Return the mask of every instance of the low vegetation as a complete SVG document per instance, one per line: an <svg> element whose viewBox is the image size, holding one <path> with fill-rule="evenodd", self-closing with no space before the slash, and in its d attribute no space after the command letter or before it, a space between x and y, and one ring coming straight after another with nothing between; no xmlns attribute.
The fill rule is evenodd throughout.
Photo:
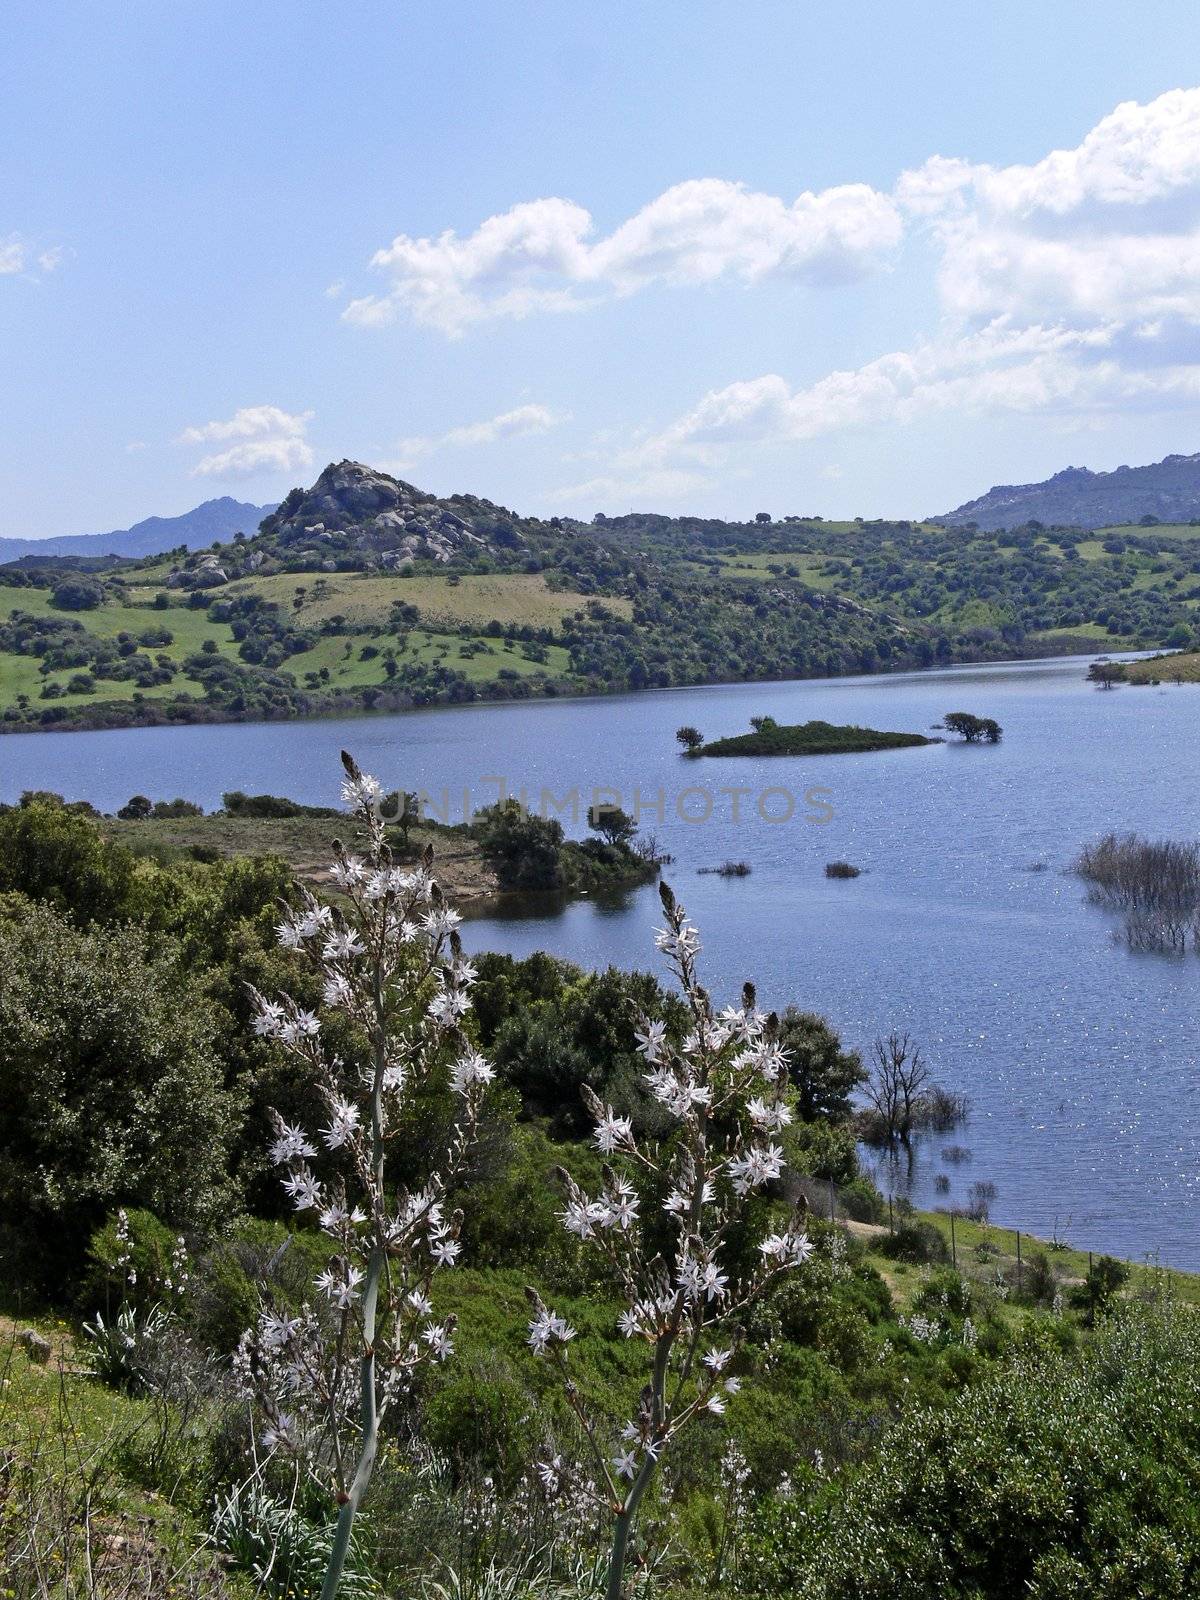
<svg viewBox="0 0 1200 1600"><path fill-rule="evenodd" d="M725 737L704 743L698 752L705 756L788 756L857 753L926 745L935 742L920 734L886 732L849 725L843 726L816 720L797 725L781 725L769 716L752 718L752 731L747 734Z"/></svg>
<svg viewBox="0 0 1200 1600"><path fill-rule="evenodd" d="M1111 833L1083 849L1075 861L1075 871L1089 883L1092 901L1123 916L1123 938L1131 949L1181 955L1190 947L1200 953L1200 843L1147 840L1136 834L1119 835Z"/></svg>

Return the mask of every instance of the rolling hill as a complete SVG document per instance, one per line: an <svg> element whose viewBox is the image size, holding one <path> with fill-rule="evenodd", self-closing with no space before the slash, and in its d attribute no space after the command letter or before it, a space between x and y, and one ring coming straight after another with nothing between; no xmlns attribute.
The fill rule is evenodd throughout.
<svg viewBox="0 0 1200 1600"><path fill-rule="evenodd" d="M329 465L311 487L294 489L257 529L213 547L157 555L96 571L0 565L0 730L19 731L282 718L471 701L884 671L1060 652L1200 645L1200 542L1193 528L1133 528L1095 536L1077 529L1027 529L998 534L903 521L835 523L816 518L739 522L645 514L580 521L530 518L476 496L439 497L357 462Z"/></svg>

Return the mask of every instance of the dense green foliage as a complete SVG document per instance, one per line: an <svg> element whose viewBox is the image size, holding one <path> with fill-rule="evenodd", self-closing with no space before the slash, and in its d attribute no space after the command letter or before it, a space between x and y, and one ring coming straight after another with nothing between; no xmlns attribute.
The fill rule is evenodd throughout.
<svg viewBox="0 0 1200 1600"><path fill-rule="evenodd" d="M919 1411L901 1422L866 1466L832 1478L807 1502L766 1501L756 1516L741 1583L748 1594L819 1600L1066 1600L1078 1594L1182 1600L1200 1587L1200 1522L1195 1491L1200 1478L1200 1331L1193 1313L1169 1307L1127 1307L1081 1352L1064 1352L1031 1338L1029 1352L967 1389L941 1411Z"/></svg>
<svg viewBox="0 0 1200 1600"><path fill-rule="evenodd" d="M707 756L740 755L815 755L864 752L926 745L933 742L924 735L898 732L886 732L854 726L840 726L817 720L797 725L780 725L764 718L766 724L748 734L725 737L704 744L700 753Z"/></svg>

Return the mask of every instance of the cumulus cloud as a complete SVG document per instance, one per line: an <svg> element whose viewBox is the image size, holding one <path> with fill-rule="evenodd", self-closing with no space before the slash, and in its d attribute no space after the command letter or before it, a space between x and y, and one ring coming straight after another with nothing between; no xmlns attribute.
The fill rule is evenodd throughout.
<svg viewBox="0 0 1200 1600"><path fill-rule="evenodd" d="M0 275L13 275L21 273L25 269L26 259L26 250L24 244L18 239L10 239L0 242Z"/></svg>
<svg viewBox="0 0 1200 1600"><path fill-rule="evenodd" d="M439 435L410 436L398 442L395 459L389 464L397 471L408 470L419 460L445 446L473 447L544 432L555 426L563 419L546 406L538 404L526 404L477 423L455 427Z"/></svg>
<svg viewBox="0 0 1200 1600"><path fill-rule="evenodd" d="M305 435L314 412L290 413L270 404L238 409L231 418L188 427L177 438L176 442L184 445L224 444L226 448L205 455L190 469L193 476L222 477L248 477L263 471L286 473L311 466L314 455Z"/></svg>
<svg viewBox="0 0 1200 1600"><path fill-rule="evenodd" d="M1170 91L1147 104L1125 102L1101 120L1075 148L1054 151L1034 164L1002 167L936 158L900 178L895 194L900 207L931 224L942 248L939 288L948 312L981 322L1002 315L1083 325L1096 321L1179 317L1200 321L1200 88Z"/></svg>
<svg viewBox="0 0 1200 1600"><path fill-rule="evenodd" d="M1089 421L1119 411L1195 408L1200 401L1200 88L1171 91L1148 104L1122 103L1071 149L1055 150L1033 164L1002 167L937 155L899 178L892 199L910 234L925 234L934 251L941 326L912 349L892 351L855 368L831 372L805 385L773 372L715 387L674 420L612 456L603 475L573 489L620 496L628 486L674 472L682 482L728 467L746 447L791 445L844 430L907 423L927 415L1026 413Z"/></svg>
<svg viewBox="0 0 1200 1600"><path fill-rule="evenodd" d="M901 211L891 198L862 183L803 193L792 202L720 178L686 180L667 190L606 235L594 238L595 220L583 206L559 197L520 203L464 236L449 230L434 238L400 235L373 256L371 265L391 280L385 292L353 299L342 315L367 327L389 323L403 314L452 336L483 319L575 310L596 299L633 293L652 284L693 285L728 279L749 284L774 276L820 285L850 282L881 266L901 239Z"/></svg>

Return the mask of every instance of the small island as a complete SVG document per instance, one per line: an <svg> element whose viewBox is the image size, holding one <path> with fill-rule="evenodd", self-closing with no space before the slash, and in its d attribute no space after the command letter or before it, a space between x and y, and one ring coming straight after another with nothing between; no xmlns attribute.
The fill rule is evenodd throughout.
<svg viewBox="0 0 1200 1600"><path fill-rule="evenodd" d="M696 753L707 756L747 755L752 756L799 756L866 752L926 745L939 742L922 734L882 731L851 725L836 725L817 720L795 725L780 725L771 717L752 718L752 731L746 734L717 739L700 746Z"/></svg>

